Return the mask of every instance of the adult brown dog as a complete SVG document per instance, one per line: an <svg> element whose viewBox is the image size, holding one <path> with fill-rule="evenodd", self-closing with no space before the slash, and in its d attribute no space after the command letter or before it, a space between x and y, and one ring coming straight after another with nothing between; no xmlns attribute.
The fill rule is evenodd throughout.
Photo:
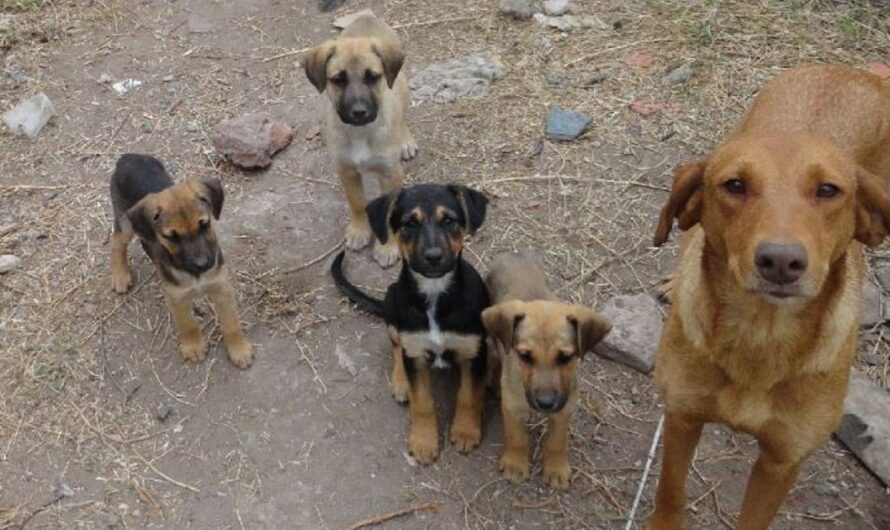
<svg viewBox="0 0 890 530"><path fill-rule="evenodd" d="M502 363L500 380L501 404L504 424L505 446L498 465L506 477L514 481L526 480L529 476L529 438L525 421L531 408L548 416L547 434L542 453L544 479L555 488L568 488L572 476L568 461L568 437L571 418L577 402L577 376L578 364L586 352L603 339L610 330L610 325L604 317L583 306L566 304L559 300L548 287L544 273L534 259L520 254L504 253L497 257L491 265L487 282L494 305L482 311L482 320L488 332L495 340Z"/></svg>
<svg viewBox="0 0 890 530"><path fill-rule="evenodd" d="M372 14L363 14L354 19L335 40L330 40L306 52L301 59L306 75L319 92L327 91L330 102L326 117L326 139L350 208L350 218L346 233L346 246L354 250L361 249L372 240L372 232L365 209L366 199L361 175L377 177L384 195L401 187L404 175L402 160L408 160L416 156L417 146L405 122L404 112L410 105L410 95L405 74L401 71L405 56L395 32ZM374 257L381 265L387 267L398 262L399 252L395 238L390 237L387 245L379 241L375 244Z"/></svg>
<svg viewBox="0 0 890 530"><path fill-rule="evenodd" d="M718 422L756 437L761 451L747 485L738 521L738 529L765 529L773 519L806 457L823 444L837 426L856 349L864 259L861 245L878 246L890 230L890 198L885 190L890 171L890 87L873 74L843 66L816 66L790 70L767 83L735 131L705 159L679 168L656 230L655 245L666 242L675 217L684 234L679 264L671 286L672 307L662 335L656 365L656 383L666 403L663 465L650 529L673 529L682 527L685 501L685 480L704 422Z"/></svg>

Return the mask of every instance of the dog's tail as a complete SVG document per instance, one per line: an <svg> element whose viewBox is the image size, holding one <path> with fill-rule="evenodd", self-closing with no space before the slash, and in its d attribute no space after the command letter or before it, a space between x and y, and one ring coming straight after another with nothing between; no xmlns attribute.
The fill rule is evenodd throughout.
<svg viewBox="0 0 890 530"><path fill-rule="evenodd" d="M383 317L383 301L372 297L362 291L356 286L349 282L343 272L343 262L346 251L342 250L334 259L331 266L331 273L338 288L346 295L348 299L354 303L361 309L375 316Z"/></svg>

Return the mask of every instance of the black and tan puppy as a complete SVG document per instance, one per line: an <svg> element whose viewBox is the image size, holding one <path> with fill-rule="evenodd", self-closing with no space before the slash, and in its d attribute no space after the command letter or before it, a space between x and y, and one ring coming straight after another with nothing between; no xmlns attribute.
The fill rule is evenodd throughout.
<svg viewBox="0 0 890 530"><path fill-rule="evenodd" d="M481 442L481 423L488 361L481 312L489 303L489 296L483 280L472 266L462 259L463 238L482 226L488 200L480 193L462 186L422 184L400 190L374 200L367 207L369 219L376 235L386 243L389 231L395 236L403 261L400 277L388 289L384 300L373 299L351 284L342 272L343 251L332 263L332 273L339 288L360 307L385 319L393 348L394 365L391 384L394 397L399 402L408 401L410 417L409 450L420 464L431 464L439 454L436 414L431 389L431 368L444 368L456 363L460 376L455 415L451 426L450 439L460 452L469 452Z"/></svg>
<svg viewBox="0 0 890 530"><path fill-rule="evenodd" d="M222 185L217 179L193 180L174 184L160 161L148 155L125 154L118 161L110 186L114 217L111 250L112 288L119 293L127 292L132 282L127 256L128 246L135 233L139 238L143 248L157 268L167 303L180 339L182 356L189 361L202 361L206 354L207 346L198 323L192 315L192 299L204 290L210 297L218 314L229 358L239 368L248 368L252 361L252 347L243 334L237 310L234 291L229 282L213 225L213 219L219 219L224 197Z"/></svg>
<svg viewBox="0 0 890 530"><path fill-rule="evenodd" d="M381 20L369 13L356 17L335 40L330 40L309 50L300 58L306 75L319 92L327 92L330 102L327 113L325 138L350 207L350 218L346 233L346 247L354 250L361 249L372 240L372 230L365 211L366 201L362 180L363 175L377 178L384 194L402 187L404 172L401 160L408 160L416 156L417 146L405 122L405 111L410 105L410 96L405 73L401 71L405 56L396 33ZM374 250L375 259L384 267L392 266L398 260L399 252L395 243L379 238Z"/></svg>
<svg viewBox="0 0 890 530"><path fill-rule="evenodd" d="M493 304L482 312L482 320L488 332L494 339L502 362L500 385L505 438L505 445L499 464L505 476L515 482L529 478L529 439L525 421L531 409L545 413L549 419L543 449L543 475L552 487L565 488L570 484L571 471L568 461L568 436L571 417L577 401L577 376L578 364L586 352L603 339L610 330L610 325L606 319L588 308L561 302L548 287L542 270L533 258L513 253L506 253L497 257L491 266L487 281Z"/></svg>

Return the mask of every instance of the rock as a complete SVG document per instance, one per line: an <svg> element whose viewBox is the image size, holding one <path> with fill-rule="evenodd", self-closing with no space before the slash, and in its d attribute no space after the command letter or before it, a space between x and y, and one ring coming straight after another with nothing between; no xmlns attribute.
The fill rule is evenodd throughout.
<svg viewBox="0 0 890 530"><path fill-rule="evenodd" d="M97 78L97 82L100 84L106 84L111 83L113 79L112 78L108 73L103 73Z"/></svg>
<svg viewBox="0 0 890 530"><path fill-rule="evenodd" d="M533 4L531 0L501 0L500 5L500 11L504 14L519 20L525 20L531 18L537 11L537 7Z"/></svg>
<svg viewBox="0 0 890 530"><path fill-rule="evenodd" d="M162 77L162 82L168 83L174 81L174 75L170 74L169 74Z"/></svg>
<svg viewBox="0 0 890 530"><path fill-rule="evenodd" d="M694 73L693 68L691 63L686 63L676 68L663 77L662 82L665 85L675 85L682 84L688 81Z"/></svg>
<svg viewBox="0 0 890 530"><path fill-rule="evenodd" d="M73 490L64 480L64 479L61 475L55 482L52 489L52 493L56 500L73 496L75 492Z"/></svg>
<svg viewBox="0 0 890 530"><path fill-rule="evenodd" d="M10 65L3 70L0 76L0 87L11 89L16 89L34 80L30 76L26 75L22 69L15 65Z"/></svg>
<svg viewBox="0 0 890 530"><path fill-rule="evenodd" d="M878 282L885 292L890 293L890 265L884 264L875 267L874 272Z"/></svg>
<svg viewBox="0 0 890 530"><path fill-rule="evenodd" d="M839 428L835 431L835 435L877 476L881 479L886 486L890 486L890 414L890 393L874 384L865 376L852 370L848 391L844 405L844 411Z"/></svg>
<svg viewBox="0 0 890 530"><path fill-rule="evenodd" d="M597 354L646 373L652 371L662 328L662 314L655 299L646 294L616 296L606 302L600 313L611 321L612 329L603 341L593 349Z"/></svg>
<svg viewBox="0 0 890 530"><path fill-rule="evenodd" d="M546 15L553 16L559 16L563 15L569 11L569 0L545 0L543 3L543 10Z"/></svg>
<svg viewBox="0 0 890 530"><path fill-rule="evenodd" d="M190 121L186 124L185 128L187 132L192 132L190 133L198 132L200 128L198 123L194 121Z"/></svg>
<svg viewBox="0 0 890 530"><path fill-rule="evenodd" d="M350 24L357 18L366 15L376 16L374 12L370 9L363 9L356 12L346 14L341 16L337 18L333 21L333 26L341 30L345 28Z"/></svg>
<svg viewBox="0 0 890 530"><path fill-rule="evenodd" d="M112 88L120 95L126 94L132 90L137 88L142 85L142 81L137 80L132 78L129 78L113 84Z"/></svg>
<svg viewBox="0 0 890 530"><path fill-rule="evenodd" d="M156 411L156 418L159 422L163 422L167 420L173 411L173 407L167 404L162 404L157 407Z"/></svg>
<svg viewBox="0 0 890 530"><path fill-rule="evenodd" d="M578 17L570 15L565 15L556 17L552 16L548 16L540 13L533 14L535 20L542 25L564 31L570 31L583 28L593 28L602 30L610 28L607 24L597 17L593 16Z"/></svg>
<svg viewBox="0 0 890 530"><path fill-rule="evenodd" d="M550 139L561 141L567 141L575 139L583 133L592 121L590 117L586 115L565 110L558 107L553 107L550 111L548 115L545 133Z"/></svg>
<svg viewBox="0 0 890 530"><path fill-rule="evenodd" d="M634 67L645 68L649 68L653 66L655 62L654 58L651 54L645 53L632 53L627 55L624 60L627 65Z"/></svg>
<svg viewBox="0 0 890 530"><path fill-rule="evenodd" d="M659 113L667 108L666 107L665 103L659 102L638 100L633 102L629 105L629 109L645 118L647 118Z"/></svg>
<svg viewBox="0 0 890 530"><path fill-rule="evenodd" d="M153 130L153 125L149 122L143 122L140 127L141 132L148 134L152 132Z"/></svg>
<svg viewBox="0 0 890 530"><path fill-rule="evenodd" d="M412 75L409 83L412 93L412 99L415 104L431 101L439 104L452 102L460 98L471 97L481 97L488 93L491 83L505 75L505 67L497 57L485 55L471 55L445 62L432 64Z"/></svg>
<svg viewBox="0 0 890 530"><path fill-rule="evenodd" d="M48 97L44 94L40 93L28 99L24 100L2 115L2 120L7 127L16 135L23 135L31 138L35 137L54 115L55 111L54 105Z"/></svg>
<svg viewBox="0 0 890 530"><path fill-rule="evenodd" d="M215 148L223 154L229 157L234 164L246 168L268 167L272 161L272 156L289 145L293 138L293 130L286 124L279 122L273 122L266 113L256 113L222 121L214 129L212 139Z"/></svg>
<svg viewBox="0 0 890 530"><path fill-rule="evenodd" d="M340 368L348 372L353 378L357 376L358 370L352 358L343 349L339 343L335 346L335 353L337 357Z"/></svg>
<svg viewBox="0 0 890 530"><path fill-rule="evenodd" d="M863 283L862 298L862 310L861 327L871 327L882 322L885 314L882 305L882 298L880 290L872 281L867 280Z"/></svg>

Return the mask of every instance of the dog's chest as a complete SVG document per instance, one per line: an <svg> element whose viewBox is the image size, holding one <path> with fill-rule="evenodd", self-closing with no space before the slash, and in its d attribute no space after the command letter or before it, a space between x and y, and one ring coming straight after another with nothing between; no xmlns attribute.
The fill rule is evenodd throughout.
<svg viewBox="0 0 890 530"><path fill-rule="evenodd" d="M376 168L387 167L393 163L393 155L388 148L386 140L388 132L387 127L368 125L367 130L357 131L353 130L346 134L338 135L340 139L335 146L334 153L336 161L339 165L351 166L363 170L371 170Z"/></svg>

